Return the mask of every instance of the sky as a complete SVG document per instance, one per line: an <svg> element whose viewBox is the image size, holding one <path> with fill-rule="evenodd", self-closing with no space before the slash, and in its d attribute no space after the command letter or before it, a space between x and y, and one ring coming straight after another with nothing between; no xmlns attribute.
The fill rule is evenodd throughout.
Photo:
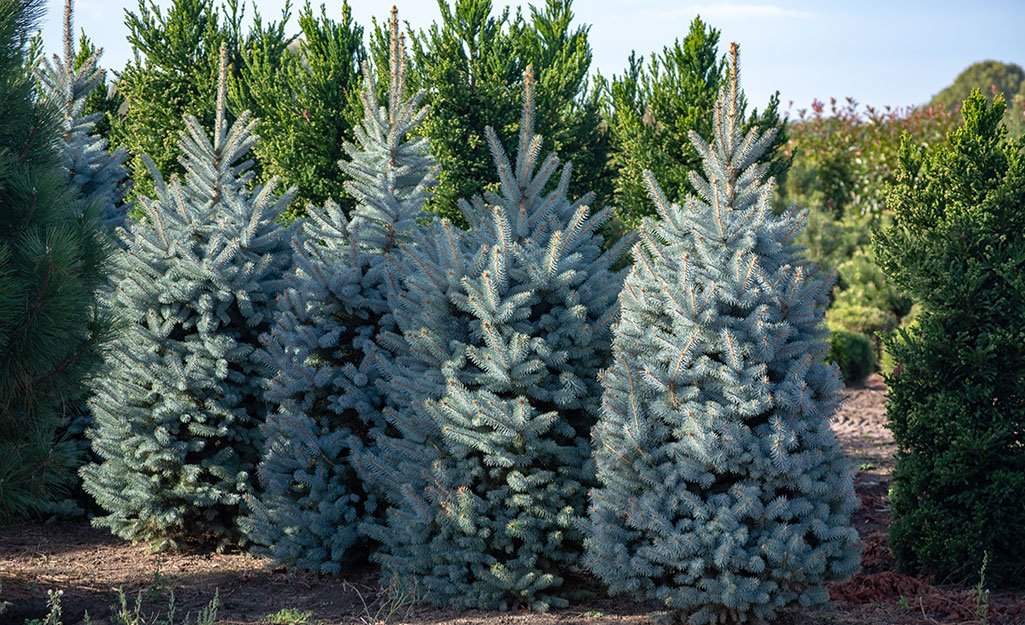
<svg viewBox="0 0 1025 625"><path fill-rule="evenodd" d="M1025 3L1021 0L978 0L974 2L938 0L862 0L838 2L831 0L707 0L699 2L674 2L670 0L574 0L575 24L590 25L589 36L594 56L592 68L606 76L622 73L632 49L646 58L686 34L695 15L721 31L719 50L724 53L733 40L741 46L741 83L752 105L762 108L772 93L779 90L782 107L794 113L814 101L851 97L863 104L901 106L924 104L973 62L989 59L1025 65ZM75 4L75 36L82 29L104 52L100 65L117 72L131 56L124 19L126 9L137 11L139 0L77 0ZM393 3L398 5L400 19L422 29L440 16L436 0L349 0L356 21L369 27L372 17L385 20ZM48 0L43 35L47 54L57 53L62 47L63 0ZM254 0L265 20L278 18L286 0ZM323 0L329 16L340 16L342 0ZM495 6L527 7L531 3L494 1ZM290 32L298 31L294 7ZM148 0L167 8L172 0Z"/></svg>

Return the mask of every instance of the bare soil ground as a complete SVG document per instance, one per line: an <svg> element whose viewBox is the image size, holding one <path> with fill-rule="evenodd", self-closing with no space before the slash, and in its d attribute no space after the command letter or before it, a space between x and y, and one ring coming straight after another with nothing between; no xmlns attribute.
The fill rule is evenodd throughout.
<svg viewBox="0 0 1025 625"><path fill-rule="evenodd" d="M97 625L109 623L119 587L133 600L141 592L144 614L165 618L170 591L174 591L178 624L187 611L194 614L209 602L217 588L222 601L218 621L226 625L251 625L268 622L268 616L286 608L313 613L308 625L367 625L374 623L421 625L638 625L647 623L646 615L659 607L655 604L604 595L593 579L574 580L574 584L594 597L550 614L475 612L460 613L423 607L403 607L388 617L389 595L378 588L376 571L371 566L350 570L339 576L294 573L268 568L266 561L239 553L190 552L173 554L150 554L144 545L129 544L81 520L50 523L31 523L0 528L0 578L2 598L12 604L0 618L0 625L23 625L25 619L45 616L47 590L63 589L64 625L78 625L86 610ZM887 496L895 448L885 424L885 386L877 374L863 384L847 388L847 399L834 421L834 428L848 452L860 466L856 487L862 504L853 521L866 545L862 572L847 582L830 587L836 608L823 612L792 611L777 622L788 625L958 625L962 624L1025 625L1025 593L994 592L989 595L989 609L983 621L971 589L898 574L885 541L888 516Z"/></svg>

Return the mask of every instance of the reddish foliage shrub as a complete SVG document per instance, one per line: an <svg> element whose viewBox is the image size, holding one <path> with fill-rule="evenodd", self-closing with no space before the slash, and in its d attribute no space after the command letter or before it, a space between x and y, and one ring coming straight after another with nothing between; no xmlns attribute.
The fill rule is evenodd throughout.
<svg viewBox="0 0 1025 625"><path fill-rule="evenodd" d="M787 180L787 198L807 207L818 206L840 218L851 205L863 213L878 214L884 210L884 188L892 180L897 168L897 156L902 134L909 133L917 144L929 145L944 142L947 132L956 127L961 118L957 114L933 107L884 107L880 109L870 106L860 110L857 100L848 97L842 104L830 97L829 114L823 101L814 100L810 112L805 108L797 110L797 120L791 124L791 138L785 149L786 155L795 157L792 173Z"/></svg>

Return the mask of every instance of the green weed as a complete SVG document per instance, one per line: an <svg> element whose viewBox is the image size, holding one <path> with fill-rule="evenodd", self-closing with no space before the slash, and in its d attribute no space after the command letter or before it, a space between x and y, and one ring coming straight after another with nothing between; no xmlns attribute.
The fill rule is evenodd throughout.
<svg viewBox="0 0 1025 625"><path fill-rule="evenodd" d="M988 617L988 612L989 590L985 588L985 575L988 562L988 551L984 551L984 555L982 565L980 571L980 576L978 584L970 591L971 595L975 598L976 605L975 610L975 615L981 625L987 625Z"/></svg>
<svg viewBox="0 0 1025 625"><path fill-rule="evenodd" d="M157 600L162 592L167 590L165 583L167 579L161 575L159 565L154 571L152 580L146 591L147 598L152 601Z"/></svg>
<svg viewBox="0 0 1025 625"><path fill-rule="evenodd" d="M27 619L24 625L62 625L62 608L60 598L63 594L63 590L49 590L47 593L48 598L47 603L49 610L47 616L43 619Z"/></svg>
<svg viewBox="0 0 1025 625"><path fill-rule="evenodd" d="M175 601L173 589L170 594L167 614L164 619L159 619L155 616L149 619L142 611L142 603L143 591L138 592L134 607L129 607L127 599L122 589L118 587L119 604L112 605L111 625L190 625L190 613L186 614L185 619L179 624L175 622ZM199 611L196 617L195 625L215 625L217 618L217 611L221 604L218 590L215 589L215 595L207 607ZM94 625L87 612L84 618L83 625Z"/></svg>
<svg viewBox="0 0 1025 625"><path fill-rule="evenodd" d="M412 586L399 582L392 575L392 582L380 594L378 598L368 603L359 590L352 584L346 583L355 593L362 604L364 614L360 616L360 625L387 625L391 623L393 618L397 617L401 620L407 620L413 608L421 599L417 582L413 582Z"/></svg>
<svg viewBox="0 0 1025 625"><path fill-rule="evenodd" d="M904 595L900 595L896 605L899 610L905 612L912 610L911 606L908 601L907 597Z"/></svg>
<svg viewBox="0 0 1025 625"><path fill-rule="evenodd" d="M277 625L313 625L313 615L312 611L303 612L293 608L283 608L279 612L265 616L265 622Z"/></svg>

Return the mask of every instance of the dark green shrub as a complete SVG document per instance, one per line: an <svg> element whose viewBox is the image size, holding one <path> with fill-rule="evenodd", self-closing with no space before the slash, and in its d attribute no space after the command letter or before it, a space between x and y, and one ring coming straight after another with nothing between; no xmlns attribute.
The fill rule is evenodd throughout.
<svg viewBox="0 0 1025 625"><path fill-rule="evenodd" d="M656 217L643 172L650 171L659 181L669 201L682 203L687 195L695 192L689 177L689 172L701 169L701 157L688 138L690 131L705 137L712 136L715 103L719 90L727 83L726 57L718 51L720 31L695 17L685 37L651 56L647 62L633 54L622 75L598 79L611 141L610 163L615 172L615 205L622 228L637 229L644 216ZM775 93L761 112L756 109L747 114L747 99L741 94L740 113L747 117L743 130L774 131L773 140L759 159L769 166L768 174L783 183L792 158L782 153L788 139L788 122L778 114L779 97Z"/></svg>
<svg viewBox="0 0 1025 625"><path fill-rule="evenodd" d="M990 554L986 578L996 585L1022 585L1025 562L1025 446L1021 437L1025 427L1025 160L1020 143L1008 141L1000 122L1005 108L1001 97L990 106L979 92L974 92L962 109L964 125L948 134L948 145L923 149L906 141L901 149L899 170L888 197L896 224L876 234L874 252L883 271L921 307L916 331L885 342L899 366L887 375L890 425L899 449L891 492L890 544L900 571L932 574L941 580L960 581L977 575L986 553Z"/></svg>
<svg viewBox="0 0 1025 625"><path fill-rule="evenodd" d="M830 348L826 357L827 362L836 363L839 367L845 383L859 382L874 371L876 361L871 339L864 334L848 331L838 327L830 327L830 333L829 344Z"/></svg>
<svg viewBox="0 0 1025 625"><path fill-rule="evenodd" d="M906 333L911 333L916 326L917 317L920 311L920 307L914 304L909 311L902 319L895 333L881 337L883 338L879 364L880 371L885 375L890 374L899 362L893 355L893 350L890 346L891 343L903 343L903 336L900 331L902 330Z"/></svg>
<svg viewBox="0 0 1025 625"><path fill-rule="evenodd" d="M285 14L280 22L264 22L258 13L254 15L253 28L243 33L244 2L217 3L213 0L174 0L168 4L140 1L136 11L125 11L125 19L132 56L126 66L119 71L117 82L118 114L109 116L111 147L126 150L133 184L129 200L151 197L157 193L146 159L152 159L160 172L169 178L186 174L179 159L178 142L183 115L195 116L204 128L213 127L219 51L222 44L227 45L232 83L248 80L247 85L257 82L248 71L252 55L265 54L261 58L281 61L289 39L284 32ZM232 122L235 114L251 108L260 119L267 116L271 122L262 130L278 141L279 133L291 132L291 142L302 146L305 138L290 127L280 128L275 117L260 104L260 84L255 84L248 99L234 98L227 122ZM266 151L260 151L253 165L254 177L261 183L267 182L265 173L279 174L283 173ZM284 176L284 183L303 183L305 170L295 167ZM138 205L132 217L143 218L144 210ZM307 147L312 161L319 156L319 151ZM323 130L323 136L334 140L333 134ZM322 102L321 107L330 107L334 102ZM338 73L334 77L341 82L343 77Z"/></svg>
<svg viewBox="0 0 1025 625"><path fill-rule="evenodd" d="M896 318L892 313L872 306L867 306L842 302L838 302L826 313L826 322L831 326L872 337L878 332L888 333L897 326Z"/></svg>
<svg viewBox="0 0 1025 625"><path fill-rule="evenodd" d="M323 4L318 15L308 2L298 13L300 35L295 40L285 37L277 27L287 21L287 13L269 29L254 28L250 44L241 49L237 80L232 81L229 96L235 112L250 110L260 122L260 142L253 148L262 181L278 175L283 186L296 186L296 199L285 214L286 221L305 215L309 205L322 206L330 199L339 205L346 216L354 209L356 202L344 189L344 180L337 172L337 163L346 156L342 146L355 139L354 128L360 121L359 92L360 66L365 56L363 45L363 28L354 21L348 3L342 1L338 20L330 19Z"/></svg>
<svg viewBox="0 0 1025 625"><path fill-rule="evenodd" d="M494 172L485 128L493 128L503 146L516 142L523 95L520 78L529 65L537 76L538 98L535 126L553 152L573 163L570 182L570 194L596 193L595 208L609 204L611 177L607 175L608 139L603 127L596 90L587 85L592 56L588 27L574 22L571 0L540 1L523 14L491 0L439 0L440 19L425 30L406 30L410 47L408 85L412 91L424 89L430 112L419 130L430 140L432 156L441 164L439 183L426 207L464 228L467 224L457 202L500 188L499 174ZM381 22L371 38L370 52L378 67L387 67L388 31ZM379 87L387 86L387 75L379 76Z"/></svg>
<svg viewBox="0 0 1025 625"><path fill-rule="evenodd" d="M128 41L133 46L133 59L120 71L117 88L123 114L110 117L112 147L128 151L131 177L134 182L131 199L153 195L154 184L142 154L152 158L161 172L181 174L177 145L182 116L187 114L197 116L206 128L213 122L212 105L215 97L218 46L229 37L213 0L175 0L165 13L158 7L140 1L137 12L125 12L125 23L129 31Z"/></svg>

